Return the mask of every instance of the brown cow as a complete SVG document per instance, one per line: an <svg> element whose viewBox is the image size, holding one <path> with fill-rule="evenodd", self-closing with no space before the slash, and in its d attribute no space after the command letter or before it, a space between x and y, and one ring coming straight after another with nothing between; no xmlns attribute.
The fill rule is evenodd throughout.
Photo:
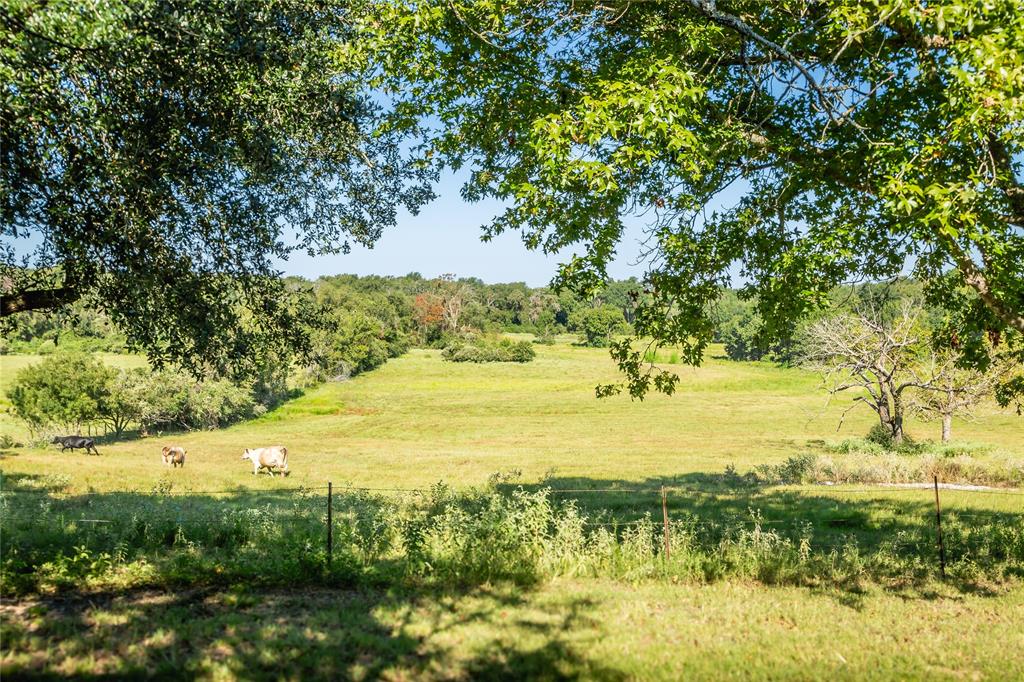
<svg viewBox="0 0 1024 682"><path fill-rule="evenodd" d="M176 467L184 467L186 451L183 447L177 446L166 446L162 448L162 458L165 465Z"/></svg>

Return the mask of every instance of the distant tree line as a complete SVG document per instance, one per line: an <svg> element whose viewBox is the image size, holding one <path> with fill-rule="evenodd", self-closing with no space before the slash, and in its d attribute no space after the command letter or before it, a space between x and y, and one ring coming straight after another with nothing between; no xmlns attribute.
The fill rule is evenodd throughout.
<svg viewBox="0 0 1024 682"><path fill-rule="evenodd" d="M910 300L924 322L938 330L942 312L926 301L922 284L912 280L898 280L893 282L865 284L835 288L829 295L830 305L794 324L787 335L781 337L766 333L764 322L757 311L757 300L742 298L736 290L725 289L714 308L713 317L716 323L713 341L723 344L726 355L733 360L765 360L786 364L793 363L801 357L808 331L820 320L865 308L882 308Z"/></svg>
<svg viewBox="0 0 1024 682"><path fill-rule="evenodd" d="M287 286L314 302L321 315L312 329L312 349L307 359L309 375L318 381L367 371L404 352L409 346L444 347L448 338L467 332L486 333L521 332L539 335L577 334L582 345L604 346L612 336L627 332L634 318L635 296L640 287L635 279L608 282L598 294L585 300L569 292L557 292L547 287L531 287L523 282L488 284L477 278L426 278L416 273L398 277L341 275L322 277L312 282L296 277L286 278ZM58 313L26 313L15 318L0 345L0 353L50 353L60 350L123 352L132 349L105 315L78 303Z"/></svg>
<svg viewBox="0 0 1024 682"><path fill-rule="evenodd" d="M606 347L615 336L630 333L638 303L648 295L636 278L608 281L596 295L588 298L546 287L531 287L521 282L488 284L477 278L456 278L448 274L434 279L412 273L402 276L328 275L311 281L292 276L286 280L289 289L302 293L321 313L310 335L312 349L302 362L303 381L312 382L349 377L374 368L414 346L442 348L463 334L533 333L542 340L565 334L576 334L579 345ZM939 311L926 304L921 283L903 280L894 283L861 285L832 291L832 307L795 325L783 340L765 334L755 300L742 298L736 290L724 289L713 309L714 341L723 344L726 355L733 360L766 360L789 363L798 356L803 333L818 319L868 303L912 299L938 328ZM107 317L78 303L59 313L27 313L15 319L5 339L0 339L0 353L51 353L59 350L123 352L132 350Z"/></svg>

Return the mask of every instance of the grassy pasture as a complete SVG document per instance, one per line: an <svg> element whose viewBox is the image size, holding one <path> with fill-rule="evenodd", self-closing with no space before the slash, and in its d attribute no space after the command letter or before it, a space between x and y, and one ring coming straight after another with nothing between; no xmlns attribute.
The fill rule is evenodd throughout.
<svg viewBox="0 0 1024 682"><path fill-rule="evenodd" d="M535 482L544 477L576 487L682 484L732 465L742 472L762 462L778 462L799 452L809 442L863 435L874 421L866 410L850 413L840 434L835 433L845 401L827 405L813 374L763 363L737 363L713 358L702 368L677 367L683 379L677 396L652 396L642 403L623 397L595 400L592 387L618 376L605 350L539 345L536 361L515 366L441 362L438 352L415 350L371 373L346 382L321 385L256 420L219 431L184 433L102 445L103 457L89 459L48 449L22 449L7 453L1 465L5 473L65 474L71 477L72 490L148 490L168 474L158 464L161 445L172 442L188 447L189 464L172 475L176 489L248 488L267 489L276 484L267 476L255 478L240 459L243 448L281 443L289 447L293 485L349 484L373 487L426 487L442 479L453 486L480 485L495 471L521 470L524 482ZM992 445L994 453L1024 458L1024 419L991 408L974 423L954 423L955 439ZM917 438L938 437L939 425L913 423L908 431ZM3 356L0 361L4 384L25 356ZM17 428L10 416L4 416L3 429Z"/></svg>
<svg viewBox="0 0 1024 682"><path fill-rule="evenodd" d="M317 387L259 419L219 431L179 434L100 444L101 458L26 447L5 451L0 462L7 486L56 485L66 493L49 501L8 494L6 505L38 504L40 513L60 513L64 526L51 531L102 543L107 526L85 522L107 518L130 534L129 515L156 513L163 523L139 573L49 594L22 597L4 607L4 674L102 675L173 674L214 679L335 677L359 679L577 678L592 679L768 678L907 679L1004 679L1024 676L1024 640L1018 616L1024 605L1019 565L993 557L986 533L1024 528L1024 495L943 491L951 563L959 561L946 585L934 579L933 499L929 490L850 491L810 485L733 490L720 480L726 464L740 470L783 460L821 441L864 434L873 421L870 413L851 413L840 435L834 432L845 403L826 405L813 374L768 365L711 359L704 368L678 368L684 379L675 397L594 399L593 385L615 379L615 368L602 350L540 345L535 362L516 366L442 363L436 352L417 350L353 381ZM685 487L668 498L675 543L686 537L687 522L703 527L731 524L778 533L793 558L801 537L808 537L814 571L780 578L730 569L713 580L675 579L685 552L672 565L648 572L628 563L605 572L591 567L520 585L476 579L456 586L400 586L387 580L387 556L367 563L371 576L352 589L230 585L210 579L211 569L256 552L286 556L322 542L320 493L297 502L274 489L334 482L345 505L347 484L374 488L483 487L489 484L503 490L544 486L595 491L555 494L552 500L573 503L597 523L660 519L659 485ZM956 439L990 445L989 459L1024 457L1024 421L992 408L973 423L955 423ZM257 512L276 522L246 547L202 545L218 518ZM239 461L244 446L287 444L293 473L288 479L253 476L248 463ZM159 464L159 447L173 441L190 450L185 469L168 471ZM177 551L174 527L207 549ZM938 433L938 425L913 423L908 431L919 440ZM714 543L705 538L692 556L717 556ZM78 560L69 555L49 569L55 576ZM11 356L0 358L1 381L8 382ZM353 541L373 544L371 526ZM842 579L823 578L831 561ZM254 642L268 637L276 644L264 650ZM853 542L860 555L849 557L844 545ZM159 549L162 533L176 550ZM361 509L384 509L370 498ZM211 490L233 491L213 497L199 493Z"/></svg>

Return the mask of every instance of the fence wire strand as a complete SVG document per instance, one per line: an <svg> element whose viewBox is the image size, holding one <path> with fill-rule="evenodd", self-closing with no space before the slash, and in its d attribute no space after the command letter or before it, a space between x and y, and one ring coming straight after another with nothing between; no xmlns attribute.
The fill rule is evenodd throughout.
<svg viewBox="0 0 1024 682"><path fill-rule="evenodd" d="M561 488L538 487L534 489L523 486L524 490L557 494L585 494L589 493L643 495L660 495L663 489L665 493L681 493L705 496L754 496L783 493L806 494L812 492L853 494L902 493L932 493L935 489L927 483L916 486L894 484L890 486L851 488L819 485L797 488L766 488L742 490L710 490L673 486L661 488ZM166 491L118 490L71 492L60 490L24 488L10 489L0 489L0 494L46 494L82 497L115 494L133 494L154 496L281 493L327 491L328 485L262 489L242 488L211 490L195 490L191 489ZM959 493L1018 496L1024 495L1023 489L969 488L948 487L952 484L940 484L939 489L944 493ZM377 492L432 493L436 488L341 486L334 488L336 493L353 492Z"/></svg>

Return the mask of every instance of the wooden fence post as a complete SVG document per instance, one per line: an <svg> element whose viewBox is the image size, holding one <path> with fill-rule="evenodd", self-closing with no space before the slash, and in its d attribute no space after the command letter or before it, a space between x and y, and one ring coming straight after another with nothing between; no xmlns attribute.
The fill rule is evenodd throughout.
<svg viewBox="0 0 1024 682"><path fill-rule="evenodd" d="M328 481L327 509L327 564L329 569L331 566L333 551L333 545L332 498L332 482Z"/></svg>
<svg viewBox="0 0 1024 682"><path fill-rule="evenodd" d="M936 510L937 536L940 565L940 575L944 581L946 576L945 569L945 556L944 547L941 524L941 513L938 482L937 475L933 476L934 482L935 498Z"/></svg>
<svg viewBox="0 0 1024 682"><path fill-rule="evenodd" d="M665 488L663 485L661 489L661 494L663 513L664 545L664 552L666 561L670 560L670 532L669 519L667 507L667 493Z"/></svg>

